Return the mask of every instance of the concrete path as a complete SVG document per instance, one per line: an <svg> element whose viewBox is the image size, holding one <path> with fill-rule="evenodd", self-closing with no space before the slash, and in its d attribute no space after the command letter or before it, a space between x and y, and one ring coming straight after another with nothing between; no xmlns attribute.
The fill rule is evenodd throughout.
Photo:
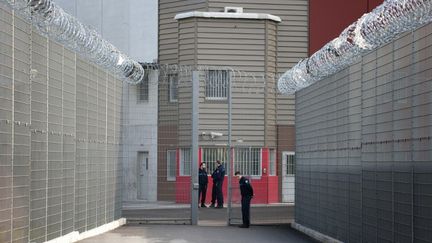
<svg viewBox="0 0 432 243"><path fill-rule="evenodd" d="M127 218L128 222L141 223L145 223L158 221L168 223L175 222L179 223L180 221L175 219L189 219L189 220L185 220L190 223L190 205L189 207L177 208L172 207L164 208L124 208L121 216ZM267 224L278 225L291 223L294 216L294 206L287 204L274 204L272 205L252 205L251 210L251 223L260 225ZM226 225L227 221L227 208L220 209L210 208L199 208L199 217L200 225ZM241 209L239 205L235 205L232 209L231 224L241 224Z"/></svg>
<svg viewBox="0 0 432 243"><path fill-rule="evenodd" d="M269 242L274 243L297 243L315 242L310 238L292 229L288 225L278 226L252 226L248 229L244 229L232 226L201 226L179 225L142 225L138 226L125 226L104 234L81 241L79 243L170 243L232 243L265 243Z"/></svg>

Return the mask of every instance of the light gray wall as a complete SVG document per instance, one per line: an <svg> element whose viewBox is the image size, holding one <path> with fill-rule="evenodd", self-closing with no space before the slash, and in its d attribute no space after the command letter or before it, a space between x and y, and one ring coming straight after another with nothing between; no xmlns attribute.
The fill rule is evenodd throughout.
<svg viewBox="0 0 432 243"><path fill-rule="evenodd" d="M80 21L93 27L108 41L137 61L142 62L154 62L157 58L157 42L158 34L157 30L158 14L158 0L97 0L93 1L83 0L72 1L68 0L58 0L57 3L72 15L76 16ZM156 200L156 186L157 137L157 78L154 71L150 76L150 100L146 103L136 103L137 95L136 86L128 85L123 85L123 112L122 123L124 127L123 141L125 145L124 150L124 192L123 196L125 201L137 200L137 189L136 166L138 151L149 151L149 156L151 173L149 178L150 192L148 199L152 201Z"/></svg>
<svg viewBox="0 0 432 243"><path fill-rule="evenodd" d="M158 20L158 0L124 0L120 1L116 0L78 0L74 1L68 0L56 0L55 2L67 12L76 17L82 22L95 28L103 37L137 61L142 62L152 62L158 58L157 52Z"/></svg>
<svg viewBox="0 0 432 243"><path fill-rule="evenodd" d="M158 99L158 71L153 70L149 76L149 102L137 102L137 86L131 85L125 85L124 89L123 100L123 125L124 129L123 132L124 170L124 187L123 200L129 202L138 200L139 181L137 175L137 159L138 152L149 152L149 168L147 172L148 177L145 178L148 192L147 196L144 200L153 201L157 200L157 125Z"/></svg>
<svg viewBox="0 0 432 243"><path fill-rule="evenodd" d="M432 24L429 24L390 43L364 56L360 62L297 93L296 100L296 152L297 158L295 222L345 242L432 242L430 227L432 223L432 98Z"/></svg>

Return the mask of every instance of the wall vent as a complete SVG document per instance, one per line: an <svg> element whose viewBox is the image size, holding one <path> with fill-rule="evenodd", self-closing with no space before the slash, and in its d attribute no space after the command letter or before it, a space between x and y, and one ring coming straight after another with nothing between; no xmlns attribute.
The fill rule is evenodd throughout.
<svg viewBox="0 0 432 243"><path fill-rule="evenodd" d="M225 13L243 13L243 7L225 7L224 10Z"/></svg>

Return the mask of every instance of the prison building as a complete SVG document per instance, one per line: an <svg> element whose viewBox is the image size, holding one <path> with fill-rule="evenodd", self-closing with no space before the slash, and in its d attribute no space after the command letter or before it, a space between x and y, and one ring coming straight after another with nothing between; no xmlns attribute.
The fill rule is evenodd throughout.
<svg viewBox="0 0 432 243"><path fill-rule="evenodd" d="M263 188L271 186L276 195L266 196L261 202L277 202L282 198L282 178L276 176L282 173L282 156L282 150L278 152L278 137L280 149L294 151L294 104L293 97L283 97L275 94L275 78L277 74L294 65L298 60L307 56L307 25L308 1L269 1L264 5L258 1L232 1L228 3L221 1L167 1L159 1L159 62L163 65L179 65L179 71L182 67L203 68L200 77L200 141L201 161L214 161L218 156L209 154L223 154L227 142L227 100L224 88L210 90L210 87L219 82L214 78L233 79L233 125L232 136L234 142L233 159L238 155L238 164L243 159L242 163L251 167L247 173L263 183ZM182 161L185 139L190 131L190 98L187 92L188 87L183 87L192 79L169 67L167 72L160 71L158 130L158 198L173 200L178 180L174 181L174 175L181 177ZM255 13L262 13L255 16L277 16L281 21L270 18L232 18L232 12L245 16ZM223 18L203 17L208 14L222 14L228 12ZM222 133L223 136L211 139L210 132ZM278 136L278 132L293 135L286 137ZM175 15L188 13L182 17L176 19ZM231 71L222 67L231 67L238 72ZM171 174L171 179L166 178L163 174ZM201 11L202 15L198 14L194 15L193 11ZM178 83L178 91L171 90ZM224 79L218 85L228 82ZM267 178L273 178L270 183Z"/></svg>

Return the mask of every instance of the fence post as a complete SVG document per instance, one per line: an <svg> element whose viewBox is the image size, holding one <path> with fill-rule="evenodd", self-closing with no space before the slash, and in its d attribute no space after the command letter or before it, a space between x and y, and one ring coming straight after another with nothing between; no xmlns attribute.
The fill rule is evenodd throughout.
<svg viewBox="0 0 432 243"><path fill-rule="evenodd" d="M199 191L198 176L198 133L199 105L199 71L193 71L192 78L192 163L191 167L192 171L191 176L191 222L192 225L197 225L198 217L198 189Z"/></svg>

